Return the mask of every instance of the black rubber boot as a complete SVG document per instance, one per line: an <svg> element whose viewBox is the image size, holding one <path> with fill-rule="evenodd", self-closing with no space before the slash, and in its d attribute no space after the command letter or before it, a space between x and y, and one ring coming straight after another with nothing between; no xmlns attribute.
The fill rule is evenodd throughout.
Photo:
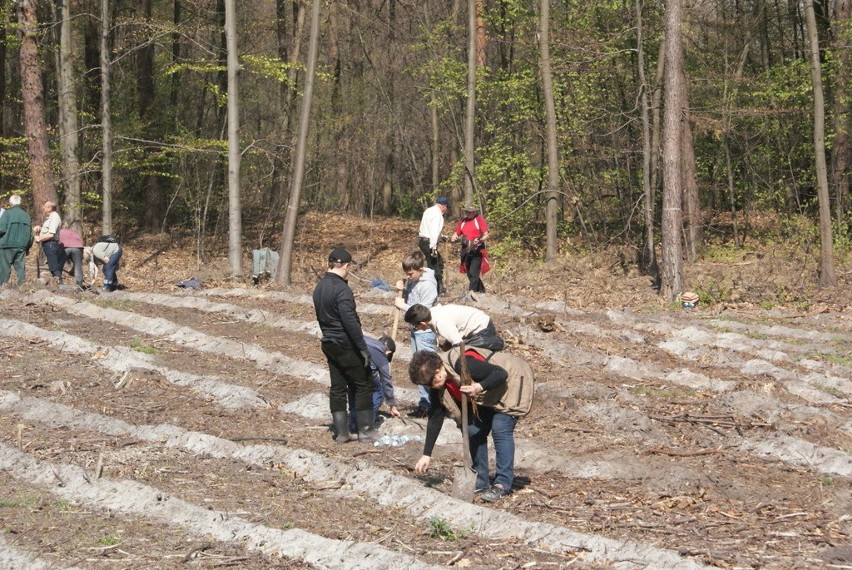
<svg viewBox="0 0 852 570"><path fill-rule="evenodd" d="M356 412L356 417L359 429L358 436L359 442L371 444L377 440L375 426L375 416L373 410L360 410Z"/></svg>
<svg viewBox="0 0 852 570"><path fill-rule="evenodd" d="M346 443L350 441L350 433L348 425L348 415L346 411L332 412L335 436L334 440L339 443Z"/></svg>

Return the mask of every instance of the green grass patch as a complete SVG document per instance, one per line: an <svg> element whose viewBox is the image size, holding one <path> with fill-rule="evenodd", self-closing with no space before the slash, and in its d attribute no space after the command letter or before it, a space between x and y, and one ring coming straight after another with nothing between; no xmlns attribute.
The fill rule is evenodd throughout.
<svg viewBox="0 0 852 570"><path fill-rule="evenodd" d="M694 396L696 392L691 390L667 387L660 387L642 386L635 389L637 394L643 396L660 399L668 399L689 397Z"/></svg>
<svg viewBox="0 0 852 570"><path fill-rule="evenodd" d="M21 498L0 498L0 508L18 508L22 507L29 508L34 508L38 503L38 499L31 497L25 497Z"/></svg>
<svg viewBox="0 0 852 570"><path fill-rule="evenodd" d="M844 395L842 391L835 387L817 383L815 387L821 391L837 398L844 398Z"/></svg>
<svg viewBox="0 0 852 570"><path fill-rule="evenodd" d="M135 337L130 340L130 347L134 350L141 353L152 355L157 353L156 349L145 344L139 339L139 338Z"/></svg>
<svg viewBox="0 0 852 570"><path fill-rule="evenodd" d="M121 542L117 537L109 536L98 539L98 543L107 546L113 546L118 544Z"/></svg>
<svg viewBox="0 0 852 570"><path fill-rule="evenodd" d="M441 518L436 517L431 519L430 520L430 536L447 542L452 541L462 540L466 538L473 532L473 527L462 530L453 529L447 521Z"/></svg>

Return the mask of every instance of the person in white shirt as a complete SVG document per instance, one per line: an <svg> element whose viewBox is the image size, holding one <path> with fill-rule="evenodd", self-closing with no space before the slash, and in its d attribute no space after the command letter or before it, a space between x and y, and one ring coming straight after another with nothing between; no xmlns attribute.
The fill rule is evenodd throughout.
<svg viewBox="0 0 852 570"><path fill-rule="evenodd" d="M33 226L33 230L36 234L35 241L41 245L45 255L50 273L56 280L59 285L63 284L62 269L65 264L65 253L59 242L59 233L62 223L61 218L56 209L56 204L52 201L48 200L43 203L42 212L45 217L42 225Z"/></svg>
<svg viewBox="0 0 852 570"><path fill-rule="evenodd" d="M424 210L419 229L418 247L425 257L428 268L434 271L439 294L444 293L443 280L443 271L444 261L438 249L438 244L441 238L444 225L444 215L449 211L449 199L440 195L434 205Z"/></svg>
<svg viewBox="0 0 852 570"><path fill-rule="evenodd" d="M438 305L428 308L423 305L414 304L405 312L405 321L417 329L421 330L431 328L453 346L459 346L463 340L466 346L484 348L495 352L502 350L505 346L505 341L496 333L496 329L490 317L482 311L473 307L462 305Z"/></svg>

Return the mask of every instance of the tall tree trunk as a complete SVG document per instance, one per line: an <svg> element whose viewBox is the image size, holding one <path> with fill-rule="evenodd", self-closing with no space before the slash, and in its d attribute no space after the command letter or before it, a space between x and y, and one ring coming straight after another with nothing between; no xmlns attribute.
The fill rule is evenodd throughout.
<svg viewBox="0 0 852 570"><path fill-rule="evenodd" d="M6 65L8 41L7 35L9 20L8 4L4 3L0 5L0 137L6 137L5 115L6 93ZM0 173L0 191L2 191L2 173Z"/></svg>
<svg viewBox="0 0 852 570"><path fill-rule="evenodd" d="M51 170L46 123L45 124L43 86L37 45L38 29L36 14L36 0L21 0L18 6L18 20L20 28L20 62L24 119L24 128L28 146L29 170L32 185L34 206L40 207L47 199L56 203L57 195Z"/></svg>
<svg viewBox="0 0 852 570"><path fill-rule="evenodd" d="M474 202L474 176L475 170L474 147L476 96L477 46L477 0L468 0L468 38L467 101L465 119L465 165L464 198L465 202Z"/></svg>
<svg viewBox="0 0 852 570"><path fill-rule="evenodd" d="M703 224L698 193L694 146L694 139L690 121L687 82L684 73L680 82L683 91L681 98L683 108L681 146L682 150L681 157L682 164L681 169L683 198L682 202L685 237L685 243L689 260L694 261L702 249L703 237ZM683 65L680 70L683 74Z"/></svg>
<svg viewBox="0 0 852 570"><path fill-rule="evenodd" d="M836 0L834 5L833 28L834 45L833 49L836 54L837 68L833 106L833 125L834 137L831 160L832 165L831 180L831 187L834 188L836 215L839 227L843 227L843 223L850 205L850 174L849 170L852 165L852 151L850 151L850 125L852 125L852 113L850 113L850 77L852 73L850 66L850 52L852 45L850 38L852 31L850 16L852 12L852 0Z"/></svg>
<svg viewBox="0 0 852 570"><path fill-rule="evenodd" d="M667 0L665 11L665 32L666 52L665 75L665 102L663 144L663 188L662 237L662 259L660 295L669 300L673 300L682 290L683 285L682 220L682 177L681 173L683 94L683 61L681 24L682 20L682 9L681 0Z"/></svg>
<svg viewBox="0 0 852 570"><path fill-rule="evenodd" d="M657 64L655 76L654 88L651 105L652 110L651 125L651 145L650 186L652 194L651 199L655 207L656 205L656 196L659 188L660 172L661 142L661 128L662 100L665 64L665 42L661 40L659 48Z"/></svg>
<svg viewBox="0 0 852 570"><path fill-rule="evenodd" d="M111 23L109 7L109 0L101 0L100 70L101 80L101 107L102 151L101 165L102 175L102 233L108 235L113 233L112 206L112 167L113 137L111 123L111 88L110 77L111 67L109 38Z"/></svg>
<svg viewBox="0 0 852 570"><path fill-rule="evenodd" d="M824 116L824 101L821 77L821 67L815 14L813 0L804 0L806 25L809 47L809 58L813 85L814 103L814 133L815 163L819 209L819 222L821 241L820 271L819 282L822 287L833 286L835 282L835 276L833 258L832 231L825 150Z"/></svg>
<svg viewBox="0 0 852 570"><path fill-rule="evenodd" d="M182 18L182 7L181 0L174 0L173 9L173 25L175 30L172 34L172 65L176 66L180 63L182 50L180 29ZM172 107L172 113L176 114L179 95L180 83L182 74L176 71L171 74L170 99Z"/></svg>
<svg viewBox="0 0 852 570"><path fill-rule="evenodd" d="M742 51L738 60L735 74L733 87L729 90L727 78L727 47L726 51L726 76L723 94L724 106L722 120L722 134L726 169L729 205L731 213L734 244L738 247L742 245L739 233L739 227L737 219L736 198L733 167L731 156L731 121L732 109L738 90L738 86L742 76L750 48L751 42L751 32L749 31L746 35Z"/></svg>
<svg viewBox="0 0 852 570"><path fill-rule="evenodd" d="M65 193L65 205L63 213L63 221L80 233L82 229L81 188L79 174L78 145L79 138L78 127L78 116L73 56L70 0L61 0L61 16L59 62L60 147L63 159L63 182Z"/></svg>
<svg viewBox="0 0 852 570"><path fill-rule="evenodd" d="M156 88L154 81L154 51L155 45L152 39L145 37L136 55L136 81L138 104L138 112L142 127L143 138L147 141L159 140L161 135L158 123L158 113L155 108ZM165 222L161 217L165 211L165 199L159 175L151 172L140 176L142 185L140 198L144 200L143 227L150 231L160 230ZM137 17L147 23L152 17L152 0L137 0ZM153 154L156 150L146 142L146 154ZM146 37L150 32L146 29Z"/></svg>
<svg viewBox="0 0 852 570"><path fill-rule="evenodd" d="M546 250L545 261L554 262L558 254L557 239L559 171L559 162L556 125L556 118L549 47L549 8L550 0L540 0L540 62L543 94L545 103L548 176L548 191L546 195Z"/></svg>
<svg viewBox="0 0 852 570"><path fill-rule="evenodd" d="M278 131L280 151L275 155L268 202L271 212L279 212L284 184L288 177L288 171L292 166L291 156L287 150L295 146L298 134L291 129L295 107L293 103L297 92L298 66L306 10L303 2L293 2L293 28L291 34L287 33L287 0L277 0L276 5L277 24L276 29L279 60L287 63L287 79L281 83L280 95L277 101L281 118L281 126Z"/></svg>
<svg viewBox="0 0 852 570"><path fill-rule="evenodd" d="M239 106L238 75L240 65L238 55L237 32L237 20L235 0L226 0L225 8L226 16L226 26L228 93L227 105L228 119L228 177L229 211L229 260L232 277L240 277L242 273L242 235L240 189L240 179Z"/></svg>
<svg viewBox="0 0 852 570"><path fill-rule="evenodd" d="M311 23L307 66L299 126L299 132L290 195L285 222L284 235L281 242L280 253L280 261L275 280L285 285L291 285L292 254L302 185L304 176L306 151L311 108L318 48L319 34L320 0L312 0Z"/></svg>
<svg viewBox="0 0 852 570"><path fill-rule="evenodd" d="M642 129L642 156L643 160L642 173L642 183L644 199L644 246L642 252L642 267L647 271L656 271L656 260L654 240L654 215L655 211L654 198L654 192L651 185L651 167L653 150L651 144L649 86L647 82L645 73L643 23L642 12L642 0L636 0L635 5L637 37L637 68L639 81Z"/></svg>

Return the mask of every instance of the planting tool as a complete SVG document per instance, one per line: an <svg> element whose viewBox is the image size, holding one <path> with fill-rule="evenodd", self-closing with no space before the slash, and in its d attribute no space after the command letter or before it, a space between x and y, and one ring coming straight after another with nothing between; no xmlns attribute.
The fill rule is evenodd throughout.
<svg viewBox="0 0 852 570"><path fill-rule="evenodd" d="M461 398L463 465L454 467L454 475L452 497L468 502L473 502L477 474L472 468L469 440L468 417L468 405L469 399L466 393L462 392ZM468 368L464 358L465 350L463 341L460 346L461 374L461 385L466 386L472 383Z"/></svg>

